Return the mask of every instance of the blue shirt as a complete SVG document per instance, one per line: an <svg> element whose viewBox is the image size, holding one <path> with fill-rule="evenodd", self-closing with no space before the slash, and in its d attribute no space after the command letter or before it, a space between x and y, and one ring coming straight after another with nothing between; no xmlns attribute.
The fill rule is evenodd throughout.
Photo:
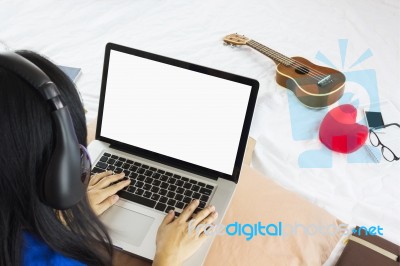
<svg viewBox="0 0 400 266"><path fill-rule="evenodd" d="M56 265L59 266L83 266L85 265L73 259L68 258L54 251L45 244L42 240L35 236L24 231L23 235L24 239L23 250L22 252L23 256L23 264L21 265L28 266Z"/></svg>

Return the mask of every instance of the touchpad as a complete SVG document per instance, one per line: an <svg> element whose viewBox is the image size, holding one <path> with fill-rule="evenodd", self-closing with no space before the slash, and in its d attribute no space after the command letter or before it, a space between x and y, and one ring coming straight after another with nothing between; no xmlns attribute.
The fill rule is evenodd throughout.
<svg viewBox="0 0 400 266"><path fill-rule="evenodd" d="M147 233L151 226L155 218L117 206L113 206L103 214L100 217L103 222L108 227L109 233L112 237L114 236L123 241L133 245L140 246Z"/></svg>

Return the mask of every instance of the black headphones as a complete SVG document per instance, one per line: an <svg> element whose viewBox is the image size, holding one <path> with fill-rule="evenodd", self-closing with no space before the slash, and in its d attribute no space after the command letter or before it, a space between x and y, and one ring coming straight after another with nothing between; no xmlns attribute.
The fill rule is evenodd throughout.
<svg viewBox="0 0 400 266"><path fill-rule="evenodd" d="M63 104L60 98L60 93L57 87L43 71L30 61L19 55L13 52L0 52L0 66L16 74L25 81L37 90L51 107L53 111L51 112L55 134L55 146L45 173L45 176L39 180L38 194L41 201L50 207L61 210L67 209L73 206L79 202L85 194L89 182L91 165L89 156L85 148L78 142L68 107Z"/></svg>

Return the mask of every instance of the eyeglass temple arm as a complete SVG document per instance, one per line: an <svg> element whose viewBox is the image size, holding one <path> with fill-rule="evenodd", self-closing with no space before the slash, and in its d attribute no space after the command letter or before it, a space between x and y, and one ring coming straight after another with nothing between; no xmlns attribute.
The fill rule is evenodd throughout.
<svg viewBox="0 0 400 266"><path fill-rule="evenodd" d="M388 124L376 127L373 127L373 129L379 129L388 127L394 125L400 128L400 124L396 123L391 123L389 124Z"/></svg>

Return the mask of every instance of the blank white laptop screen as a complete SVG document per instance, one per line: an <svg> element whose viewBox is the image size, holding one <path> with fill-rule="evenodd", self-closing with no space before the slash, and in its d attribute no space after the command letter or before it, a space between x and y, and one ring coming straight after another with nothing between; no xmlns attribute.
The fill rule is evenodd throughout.
<svg viewBox="0 0 400 266"><path fill-rule="evenodd" d="M184 161L230 175L232 174L239 144L251 90L251 86L215 77L117 51L111 50L104 103L101 136Z"/></svg>

